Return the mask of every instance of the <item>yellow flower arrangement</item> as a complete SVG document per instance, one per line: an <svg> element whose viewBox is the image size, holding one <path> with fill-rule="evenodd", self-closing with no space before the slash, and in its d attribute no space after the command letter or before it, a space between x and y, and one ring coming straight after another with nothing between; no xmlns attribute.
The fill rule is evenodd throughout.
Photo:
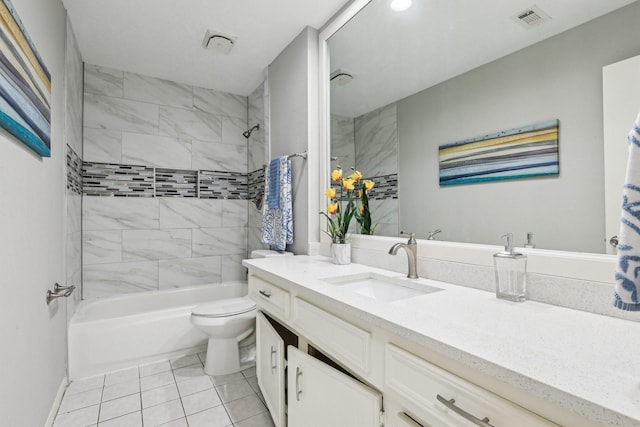
<svg viewBox="0 0 640 427"><path fill-rule="evenodd" d="M354 217L360 225L362 234L373 234L374 227L371 226L371 218L369 209L367 192L375 185L372 180L362 180L363 176L361 172L356 170L346 178L343 177L343 171L339 165L331 174L331 179L333 183L340 183L339 191L334 187L327 189L325 192L326 197L330 199L330 203L327 205L326 212L319 212L327 218L327 234L330 236L333 243L346 243L348 238L348 233L351 221ZM361 201L360 205L356 208L356 202L357 198Z"/></svg>

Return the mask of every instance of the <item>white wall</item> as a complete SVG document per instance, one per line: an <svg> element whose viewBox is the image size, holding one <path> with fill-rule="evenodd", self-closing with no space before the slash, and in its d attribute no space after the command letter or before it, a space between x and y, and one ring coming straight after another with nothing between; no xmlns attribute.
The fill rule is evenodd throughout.
<svg viewBox="0 0 640 427"><path fill-rule="evenodd" d="M64 115L64 66L65 12L60 0L13 0L14 5L52 76L52 158L42 159L5 133L0 133L0 180L3 184L0 190L0 262L2 297L0 301L0 341L2 345L2 355L0 359L0 425L17 427L22 426L30 427L44 425L58 389L65 375L66 351L65 333L66 327L65 304L58 302L47 306L45 302L46 289L51 289L56 282L65 283L64 265L65 181L64 171L66 148L63 139Z"/></svg>
<svg viewBox="0 0 640 427"><path fill-rule="evenodd" d="M268 79L270 95L270 156L274 157L308 150L308 160L297 158L292 159L292 172L294 224L294 243L288 249L297 254L308 254L308 242L319 242L319 211L317 197L312 196L317 193L318 157L318 35L315 29L307 27L285 48L268 68Z"/></svg>

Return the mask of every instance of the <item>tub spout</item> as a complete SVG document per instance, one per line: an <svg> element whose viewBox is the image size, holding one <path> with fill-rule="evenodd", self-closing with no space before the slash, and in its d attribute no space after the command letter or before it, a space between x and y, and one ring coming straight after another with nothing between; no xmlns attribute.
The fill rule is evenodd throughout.
<svg viewBox="0 0 640 427"><path fill-rule="evenodd" d="M407 277L413 279L418 279L419 277L417 274L417 244L414 233L409 233L410 238L407 243L397 243L392 246L389 251L389 255L396 255L400 247L402 248L407 252L408 268L408 272ZM403 235L406 233L402 232L400 233Z"/></svg>

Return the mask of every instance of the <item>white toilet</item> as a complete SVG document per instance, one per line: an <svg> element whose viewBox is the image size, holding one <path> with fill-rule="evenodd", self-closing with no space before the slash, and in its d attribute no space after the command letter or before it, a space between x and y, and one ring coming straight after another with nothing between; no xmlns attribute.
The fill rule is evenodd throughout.
<svg viewBox="0 0 640 427"><path fill-rule="evenodd" d="M198 305L192 310L191 323L209 336L205 365L205 372L209 375L224 375L238 372L253 365L255 361L254 358L249 360L245 356L241 358L240 349L243 340L251 337L255 329L256 305L248 296L218 300ZM262 258L276 256L294 255L289 252L280 252L269 250L256 250L251 252L251 258ZM255 346L255 339L247 344Z"/></svg>

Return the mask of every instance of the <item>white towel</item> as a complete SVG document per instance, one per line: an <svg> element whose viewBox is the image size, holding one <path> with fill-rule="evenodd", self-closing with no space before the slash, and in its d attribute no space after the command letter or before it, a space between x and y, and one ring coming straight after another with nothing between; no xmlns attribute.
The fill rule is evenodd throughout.
<svg viewBox="0 0 640 427"><path fill-rule="evenodd" d="M640 311L640 304L638 293L640 282L640 113L633 127L628 136L628 143L629 151L625 183L623 191L621 222L617 248L618 252L618 259L615 276L615 285L613 305L620 309L630 311Z"/></svg>
<svg viewBox="0 0 640 427"><path fill-rule="evenodd" d="M283 251L286 249L286 245L293 243L292 189L291 181L291 161L285 156L281 156L278 163L279 171L278 183L272 183L270 165L268 165L265 175L265 194L268 198L272 185L279 185L280 191L278 205L276 208L271 208L268 202L263 204L262 232L262 243L269 245L276 250Z"/></svg>

